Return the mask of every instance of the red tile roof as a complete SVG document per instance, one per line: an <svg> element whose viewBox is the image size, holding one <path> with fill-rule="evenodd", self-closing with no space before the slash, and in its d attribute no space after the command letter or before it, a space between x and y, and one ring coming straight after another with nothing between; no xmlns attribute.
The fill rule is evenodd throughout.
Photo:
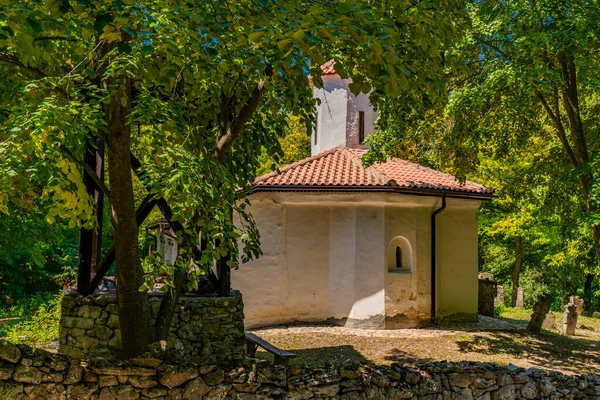
<svg viewBox="0 0 600 400"><path fill-rule="evenodd" d="M328 75L333 75L337 74L337 73L334 68L335 60L331 59L324 64L320 66L322 73L321 71L321 76ZM308 77L309 82L311 83L313 82L313 78L310 74Z"/></svg>
<svg viewBox="0 0 600 400"><path fill-rule="evenodd" d="M472 195L481 198L492 198L494 190L473 182L467 181L462 185L454 176L396 158L392 158L383 163L377 163L367 168L362 167L362 158L364 150L336 147L319 154L286 166L278 172L273 172L257 178L253 184L254 191L267 190L338 191L349 190L390 191L420 194L433 194L438 195L442 192L450 192L449 195L468 196Z"/></svg>
<svg viewBox="0 0 600 400"><path fill-rule="evenodd" d="M331 59L320 67L322 72L321 71L321 75L332 75L336 74L336 72L334 68L335 60Z"/></svg>

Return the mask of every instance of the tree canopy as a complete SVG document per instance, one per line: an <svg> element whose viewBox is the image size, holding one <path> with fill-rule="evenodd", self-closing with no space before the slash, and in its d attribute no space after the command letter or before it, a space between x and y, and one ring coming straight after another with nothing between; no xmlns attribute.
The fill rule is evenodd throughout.
<svg viewBox="0 0 600 400"><path fill-rule="evenodd" d="M293 112L310 131L314 101L306 74L313 74L315 85L320 85L319 65L334 57L338 73L351 79L354 93L371 91L390 98L439 92L445 51L460 28L462 9L453 2L424 1L420 3L292 0L286 1L185 2L173 1L68 1L12 2L0 1L0 67L3 71L1 147L0 151L3 210L12 198L17 178L26 174L43 183L43 198L50 202L47 218L94 229L94 205L85 179L103 193L112 208L121 328L126 356L140 354L155 337L151 328L143 289L146 281L140 255L132 174L132 165L153 197L162 199L171 206L172 219L184 227L178 234L183 247L176 268L153 268L171 275L166 281L173 299L182 287L182 273L189 273L190 258L207 272L216 261L234 268L240 260L260 255L258 236L239 192L256 176L263 147L269 154L281 154L279 138L284 135L288 115ZM104 183L86 166L85 157L100 141L105 143L108 163L108 183ZM157 321L158 337L168 324L168 311L162 321ZM240 215L242 223L233 224L232 213Z"/></svg>
<svg viewBox="0 0 600 400"><path fill-rule="evenodd" d="M483 261L502 260L501 253L486 254L492 247L505 249L514 264L517 242L521 242L530 266L536 265L541 277L571 294L582 284L589 302L593 293L593 282L599 271L600 245L597 194L598 113L600 61L597 50L600 31L598 23L600 8L597 1L531 1L512 0L508 1L473 1L467 3L468 21L464 36L445 55L447 62L443 77L446 84L444 102L426 101L412 104L398 103L396 99L385 99L379 123L381 129L372 141L371 161L389 154L398 154L447 171L463 179L468 177L498 189L499 199L482 209Z"/></svg>

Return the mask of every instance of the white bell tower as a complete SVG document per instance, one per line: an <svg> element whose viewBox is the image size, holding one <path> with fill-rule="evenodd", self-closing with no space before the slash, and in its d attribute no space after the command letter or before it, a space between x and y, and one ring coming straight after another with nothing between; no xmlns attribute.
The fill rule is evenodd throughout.
<svg viewBox="0 0 600 400"><path fill-rule="evenodd" d="M357 96L351 93L349 87L350 79L343 79L333 70L333 62L329 61L322 69L323 88L314 88L314 97L320 99L321 104L316 106L315 115L315 121L311 138L311 156L317 154L337 146L362 149L368 149L367 145L363 144L366 137L375 131L375 122L377 115L370 103L368 94L361 93Z"/></svg>

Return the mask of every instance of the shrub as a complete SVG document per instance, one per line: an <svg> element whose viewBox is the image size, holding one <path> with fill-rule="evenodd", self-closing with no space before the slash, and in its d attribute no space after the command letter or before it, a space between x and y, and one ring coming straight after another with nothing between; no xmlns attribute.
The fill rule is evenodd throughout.
<svg viewBox="0 0 600 400"><path fill-rule="evenodd" d="M497 301L495 301L494 314L495 317L499 317L504 312L506 308L504 304Z"/></svg>
<svg viewBox="0 0 600 400"><path fill-rule="evenodd" d="M27 344L33 347L46 347L53 341L58 339L59 335L60 307L63 293L55 296L47 303L40 306L31 317L24 321L10 327L7 332L6 338L13 343Z"/></svg>

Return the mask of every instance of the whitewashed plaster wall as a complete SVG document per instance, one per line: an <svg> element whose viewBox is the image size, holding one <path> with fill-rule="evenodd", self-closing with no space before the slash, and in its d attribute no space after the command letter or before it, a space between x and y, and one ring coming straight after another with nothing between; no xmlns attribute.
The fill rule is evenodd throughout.
<svg viewBox="0 0 600 400"><path fill-rule="evenodd" d="M449 318L453 320L465 320L472 321L477 319L478 287L478 231L477 212L480 202L474 201L468 202L449 199L446 211L438 215L437 239L439 243L437 256L438 262L438 320Z"/></svg>
<svg viewBox="0 0 600 400"><path fill-rule="evenodd" d="M326 321L351 327L382 328L400 328L427 325L430 319L431 291L430 215L441 203L440 198L432 197L369 193L346 194L256 193L251 196L251 211L258 225L264 255L259 259L242 265L231 274L233 287L242 291L245 305L246 324L248 328L296 322L317 322ZM447 209L439 216L448 215L438 222L438 311L442 316L477 316L477 234L476 213L480 201L449 199ZM404 236L412 245L412 271L400 273L388 272L386 257L388 243L396 236Z"/></svg>
<svg viewBox="0 0 600 400"><path fill-rule="evenodd" d="M343 79L338 75L324 75L323 80L323 88L314 88L314 97L320 99L320 105L316 105L317 119L317 141L316 145L314 131L311 138L311 154L315 155L332 148L338 146L367 149L369 147L359 143L359 111L364 112L365 124L365 137L374 132L377 115L370 104L368 95L361 93L357 96L350 92L349 87L350 79Z"/></svg>

